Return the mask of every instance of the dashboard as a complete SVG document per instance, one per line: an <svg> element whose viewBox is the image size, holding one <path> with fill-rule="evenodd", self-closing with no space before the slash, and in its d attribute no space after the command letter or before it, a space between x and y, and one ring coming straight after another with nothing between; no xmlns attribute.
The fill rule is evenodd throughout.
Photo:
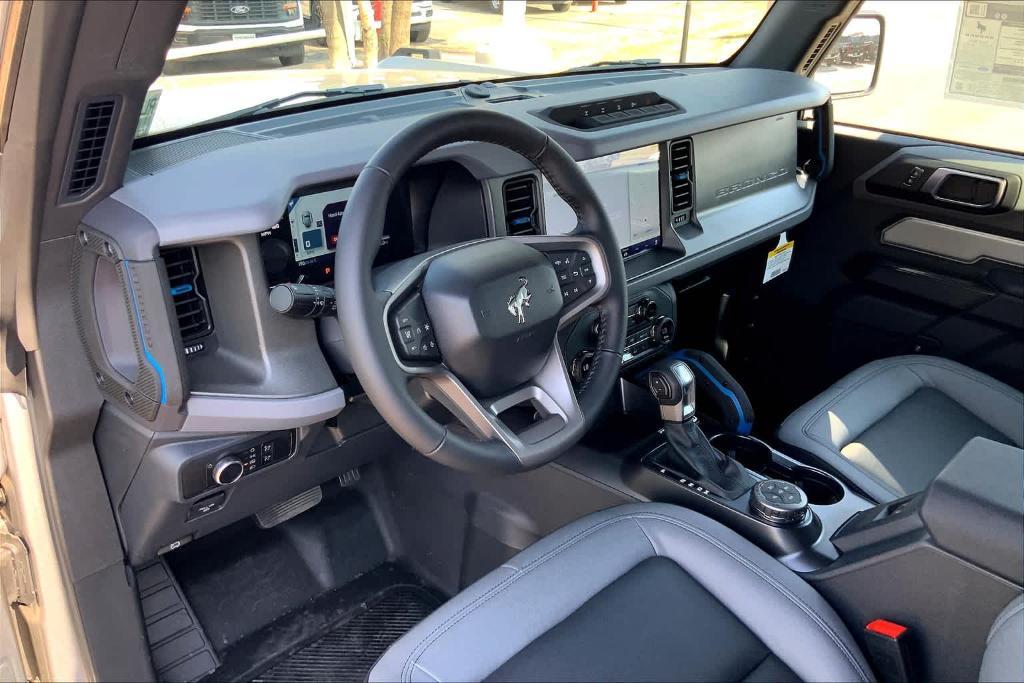
<svg viewBox="0 0 1024 683"><path fill-rule="evenodd" d="M290 198L279 221L259 235L262 262L270 285L293 282L328 285L333 279L334 254L337 248L340 223L354 184L354 178L336 183L304 188ZM665 184L660 177L661 145L654 144L582 161L578 164L595 188L616 230L623 258L627 260L661 245L661 188ZM434 248L450 245L444 240L430 240L430 221L415 217L410 205L427 200L421 195L433 189L422 187L425 176L440 177L444 183L457 167L434 165L419 169L400 183L388 206L383 234L374 267L385 265L424 252L429 244ZM517 201L533 207L534 216L520 210L507 227L509 234L522 233L521 226L527 226L533 234L542 222L547 235L567 234L576 227L575 213L558 195L546 179L541 178L542 191L527 197L505 196L504 202ZM465 226L457 230L460 241L487 236L486 231L474 232ZM478 216L481 226L486 222L485 216Z"/></svg>
<svg viewBox="0 0 1024 683"><path fill-rule="evenodd" d="M585 73L412 94L264 119L133 151L124 186L89 210L80 227L75 259L76 323L105 402L95 439L130 560L135 565L402 446L354 382L344 340L327 300L347 296L331 289L339 226L359 172L384 142L411 122L436 112L471 107L491 108L526 121L547 133L572 155L593 184L617 232L629 288L626 366L657 354L688 321L676 308L673 281L778 235L810 216L817 182L797 164L798 111L820 108L828 101L827 89L793 73L716 67ZM410 256L471 240L509 235L562 234L574 229L577 218L533 165L512 151L484 142L464 142L435 150L395 183L375 264L383 268ZM585 311L559 335L572 377L585 377L593 344L592 315ZM270 300L273 289L295 285L317 302L308 316L283 315Z"/></svg>

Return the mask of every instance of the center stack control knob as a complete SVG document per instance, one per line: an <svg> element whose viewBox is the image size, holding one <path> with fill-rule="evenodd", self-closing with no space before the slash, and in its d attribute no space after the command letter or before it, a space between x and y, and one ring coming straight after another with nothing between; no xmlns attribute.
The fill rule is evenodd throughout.
<svg viewBox="0 0 1024 683"><path fill-rule="evenodd" d="M761 518L774 524L783 525L791 525L801 523L806 517L808 506L808 500L806 495L799 487L792 483L775 479L769 479L758 482L751 491L750 506L752 511Z"/></svg>

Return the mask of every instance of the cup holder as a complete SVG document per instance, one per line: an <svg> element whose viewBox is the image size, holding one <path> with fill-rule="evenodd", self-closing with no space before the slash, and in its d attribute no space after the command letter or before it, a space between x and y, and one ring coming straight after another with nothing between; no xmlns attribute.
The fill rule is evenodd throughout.
<svg viewBox="0 0 1024 683"><path fill-rule="evenodd" d="M798 464L788 466L776 460L770 447L758 439L743 435L726 433L716 435L710 439L711 444L717 449L735 459L747 469L767 477L790 482L800 487L807 496L809 503L816 505L831 505L839 502L844 497L844 489L838 480L825 472Z"/></svg>

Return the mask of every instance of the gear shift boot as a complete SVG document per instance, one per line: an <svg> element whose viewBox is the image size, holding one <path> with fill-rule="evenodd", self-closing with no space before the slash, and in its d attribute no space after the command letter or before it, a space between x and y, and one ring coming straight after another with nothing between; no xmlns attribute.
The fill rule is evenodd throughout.
<svg viewBox="0 0 1024 683"><path fill-rule="evenodd" d="M712 446L698 425L695 416L695 379L693 373L686 364L678 360L667 360L656 365L648 375L648 384L652 394L659 403L665 431L669 444L668 460L673 469L720 496L733 500L753 486L755 480L741 465Z"/></svg>
<svg viewBox="0 0 1024 683"><path fill-rule="evenodd" d="M697 424L695 417L681 422L664 422L664 430L669 443L667 459L673 468L720 496L731 500L738 497L753 486L756 480L736 461L722 453L713 447Z"/></svg>

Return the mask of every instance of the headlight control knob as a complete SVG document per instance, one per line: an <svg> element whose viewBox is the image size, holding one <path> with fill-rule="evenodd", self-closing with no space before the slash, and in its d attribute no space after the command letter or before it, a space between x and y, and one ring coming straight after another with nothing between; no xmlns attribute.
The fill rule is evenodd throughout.
<svg viewBox="0 0 1024 683"><path fill-rule="evenodd" d="M808 500L806 495L799 487L792 483L775 479L769 479L758 482L751 491L750 505L751 509L756 515L769 522L780 525L791 525L800 523L804 520L808 511Z"/></svg>
<svg viewBox="0 0 1024 683"><path fill-rule="evenodd" d="M219 485L224 485L231 484L239 480L243 473L243 463L237 458L232 456L228 456L221 459L215 464L212 474L213 480Z"/></svg>

